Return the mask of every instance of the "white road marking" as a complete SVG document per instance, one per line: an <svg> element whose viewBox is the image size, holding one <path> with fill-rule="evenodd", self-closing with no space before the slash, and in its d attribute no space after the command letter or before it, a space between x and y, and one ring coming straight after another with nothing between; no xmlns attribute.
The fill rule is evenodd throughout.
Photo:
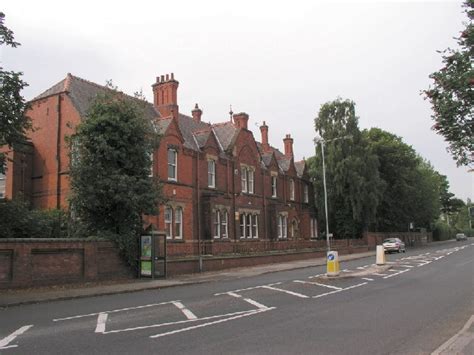
<svg viewBox="0 0 474 355"><path fill-rule="evenodd" d="M374 273L371 275L383 276L387 276L387 274L379 273Z"/></svg>
<svg viewBox="0 0 474 355"><path fill-rule="evenodd" d="M383 279L387 279L401 274L406 272L410 270L411 269L404 269L406 270L402 270L396 273L388 275L384 277L383 278Z"/></svg>
<svg viewBox="0 0 474 355"><path fill-rule="evenodd" d="M186 320L170 322L154 324L150 325L133 327L129 328L113 330L107 331L103 334L109 334L127 332L131 331L142 330L152 328L158 328L160 327L176 325L190 323L207 320L219 318L232 316L250 313L253 313L261 310L247 310L245 311L240 311L227 314L223 314L194 319L192 320ZM271 307L267 310L275 309L275 307Z"/></svg>
<svg viewBox="0 0 474 355"><path fill-rule="evenodd" d="M53 319L53 322L62 321L81 318L93 316L96 316L102 313L113 313L131 310L141 309L151 307L162 305L170 304L174 302L175 301L168 301L170 302L165 302L153 304L144 305L142 306L130 307L119 309L109 311L105 311L87 314L68 317L62 318Z"/></svg>
<svg viewBox="0 0 474 355"><path fill-rule="evenodd" d="M362 270L364 270L364 267L357 267L357 269Z"/></svg>
<svg viewBox="0 0 474 355"><path fill-rule="evenodd" d="M252 290L257 289L263 287L261 286L255 286L251 287L240 289L230 291L219 293L214 294L214 296L225 295L229 293L230 292L240 293L240 292ZM272 286L282 284L282 282L276 282L278 283L273 283L268 285L268 286Z"/></svg>
<svg viewBox="0 0 474 355"><path fill-rule="evenodd" d="M265 285L266 286L261 286L258 288L262 288L277 291L285 293L301 298L309 298L308 296L298 293L274 287Z"/></svg>
<svg viewBox="0 0 474 355"><path fill-rule="evenodd" d="M294 280L293 282L297 283L308 284L315 285L323 287L326 287L332 289L338 290L342 290L344 288L328 285L324 284L315 282L310 282L298 280Z"/></svg>
<svg viewBox="0 0 474 355"><path fill-rule="evenodd" d="M350 272L351 272L351 271L347 269L345 269L343 270L341 271L347 273Z"/></svg>
<svg viewBox="0 0 474 355"><path fill-rule="evenodd" d="M211 322L200 324L198 325L185 328L167 332L150 336L150 338L157 338L169 335L171 335L188 331L213 325L233 320L253 315L265 312L274 309L274 307L263 310L256 310L248 312L244 314L237 315L232 317L226 318Z"/></svg>
<svg viewBox="0 0 474 355"><path fill-rule="evenodd" d="M363 280L370 281L374 281L374 279L368 278L360 278Z"/></svg>
<svg viewBox="0 0 474 355"><path fill-rule="evenodd" d="M186 317L191 320L193 319L197 319L198 317L194 314L180 302L178 301L173 301L172 303L180 310L181 310Z"/></svg>
<svg viewBox="0 0 474 355"><path fill-rule="evenodd" d="M248 303L251 304L261 310L267 309L270 308L258 302L248 298L244 298L243 296L233 292L227 292L228 295L233 297L242 299Z"/></svg>
<svg viewBox="0 0 474 355"><path fill-rule="evenodd" d="M318 274L316 275L307 277L310 279L315 278L316 278L326 275L324 274Z"/></svg>
<svg viewBox="0 0 474 355"><path fill-rule="evenodd" d="M327 296L333 294L345 291L351 289L363 286L367 284L367 282L362 283L358 284L339 290L337 290L333 291L318 295L311 297L315 299Z"/></svg>
<svg viewBox="0 0 474 355"><path fill-rule="evenodd" d="M32 327L34 326L32 325L28 325L21 327L6 337L0 340L0 350L8 348L17 347L18 345L9 345L16 337L24 333Z"/></svg>
<svg viewBox="0 0 474 355"><path fill-rule="evenodd" d="M100 313L97 320L97 324L96 326L95 333L103 333L105 332L105 328L108 316L108 313Z"/></svg>
<svg viewBox="0 0 474 355"><path fill-rule="evenodd" d="M414 268L414 266L413 265L403 264L397 264L400 266L410 268Z"/></svg>

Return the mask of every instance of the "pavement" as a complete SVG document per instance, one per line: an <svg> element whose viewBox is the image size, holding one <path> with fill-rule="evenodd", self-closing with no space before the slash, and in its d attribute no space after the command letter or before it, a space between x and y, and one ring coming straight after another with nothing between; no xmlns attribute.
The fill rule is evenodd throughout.
<svg viewBox="0 0 474 355"><path fill-rule="evenodd" d="M179 286L219 281L249 277L270 273L318 266L322 266L326 264L326 258L322 257L282 263L267 264L248 267L237 268L193 274L180 275L165 279L130 279L119 281L90 283L72 284L57 286L22 289L16 289L0 290L0 308L37 303L71 299L133 292ZM375 263L375 251L354 254L342 255L338 259L341 262L369 257L374 257Z"/></svg>

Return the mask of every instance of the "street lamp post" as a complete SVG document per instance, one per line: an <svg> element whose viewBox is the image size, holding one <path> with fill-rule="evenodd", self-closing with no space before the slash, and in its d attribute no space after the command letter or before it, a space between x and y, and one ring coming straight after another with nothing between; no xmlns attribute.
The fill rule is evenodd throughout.
<svg viewBox="0 0 474 355"><path fill-rule="evenodd" d="M322 153L323 175L323 182L324 196L325 208L326 230L326 238L327 250L329 253L330 249L330 237L329 230L328 211L327 194L326 179L325 158L324 147L324 143L327 142L332 142L338 140L352 138L351 134L343 137L336 138L329 140L325 140L321 137L315 138L315 143L321 143Z"/></svg>

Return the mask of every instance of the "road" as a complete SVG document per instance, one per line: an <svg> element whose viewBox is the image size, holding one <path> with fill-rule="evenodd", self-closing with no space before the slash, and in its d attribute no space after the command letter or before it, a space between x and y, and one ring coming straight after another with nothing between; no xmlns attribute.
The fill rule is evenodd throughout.
<svg viewBox="0 0 474 355"><path fill-rule="evenodd" d="M474 257L474 243L470 240L466 242L436 244L426 248L409 250L404 254L394 254L387 256L392 267L382 273L367 273L362 276L328 280L321 275L325 271L323 267L308 268L224 281L124 294L20 306L0 310L0 354L129 354L133 353L250 354L430 354L460 329L474 313ZM370 270L374 258L367 258L346 262L340 266L347 272Z"/></svg>

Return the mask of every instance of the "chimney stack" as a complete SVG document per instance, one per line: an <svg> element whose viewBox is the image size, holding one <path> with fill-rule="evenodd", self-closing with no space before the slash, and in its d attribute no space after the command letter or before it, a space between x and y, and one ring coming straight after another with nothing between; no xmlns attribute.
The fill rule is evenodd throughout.
<svg viewBox="0 0 474 355"><path fill-rule="evenodd" d="M262 126L260 126L262 141L262 148L263 152L268 152L271 150L270 147L268 140L268 127L265 122L264 120Z"/></svg>
<svg viewBox="0 0 474 355"><path fill-rule="evenodd" d="M283 139L284 143L284 152L286 157L288 158L292 158L293 156L293 140L290 135L291 134L287 134L285 138Z"/></svg>
<svg viewBox="0 0 474 355"><path fill-rule="evenodd" d="M195 121L199 122L201 121L202 113L203 111L199 108L197 103L196 102L195 107L192 111L192 116Z"/></svg>
<svg viewBox="0 0 474 355"><path fill-rule="evenodd" d="M152 85L154 96L154 106L160 113L163 118L171 116L177 119L179 112L179 107L177 101L177 90L180 83L174 79L174 75L172 72L171 75L167 74L156 77L156 82Z"/></svg>
<svg viewBox="0 0 474 355"><path fill-rule="evenodd" d="M246 113L242 112L233 115L234 123L238 128L248 129L248 125L249 115Z"/></svg>

